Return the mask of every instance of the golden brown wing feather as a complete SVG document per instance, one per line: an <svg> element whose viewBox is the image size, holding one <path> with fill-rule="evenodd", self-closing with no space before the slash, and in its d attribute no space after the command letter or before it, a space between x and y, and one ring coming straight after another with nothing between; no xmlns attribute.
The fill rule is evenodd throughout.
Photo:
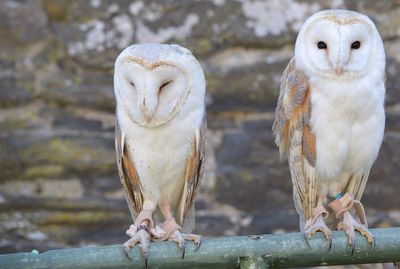
<svg viewBox="0 0 400 269"><path fill-rule="evenodd" d="M293 186L293 192L296 209L300 215L303 221L311 217L312 209L316 204L316 175L315 162L316 158L315 137L310 127L311 106L310 103L310 88L308 79L303 71L296 69L294 59L292 59L285 70L281 79L280 92L273 127L273 132L275 136L275 141L279 148L281 157L287 157L289 164Z"/></svg>
<svg viewBox="0 0 400 269"><path fill-rule="evenodd" d="M355 200L361 200L361 198L368 180L369 175L369 171L365 172L367 173L361 174L357 174L359 175L353 174L351 175L348 181L348 183L345 187L344 191L353 194Z"/></svg>
<svg viewBox="0 0 400 269"><path fill-rule="evenodd" d="M198 191L203 174L204 170L205 163L206 143L206 133L207 127L206 118L206 114L205 114L201 125L194 135L193 139L192 148L190 155L187 161L185 176L185 183L181 203L180 209L178 211L179 212L178 221L181 225L184 219L192 207L194 202L195 197Z"/></svg>
<svg viewBox="0 0 400 269"><path fill-rule="evenodd" d="M137 214L141 212L143 207L143 197L142 188L138 174L133 161L130 157L126 145L127 141L125 140L125 136L122 132L120 128L117 120L116 119L115 130L115 143L117 162L120 179L124 189L125 195L130 212L133 220L136 218Z"/></svg>

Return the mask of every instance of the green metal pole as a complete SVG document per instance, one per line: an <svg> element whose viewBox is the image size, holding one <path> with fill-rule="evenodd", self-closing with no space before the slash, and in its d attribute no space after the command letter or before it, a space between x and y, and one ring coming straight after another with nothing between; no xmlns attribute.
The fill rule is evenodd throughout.
<svg viewBox="0 0 400 269"><path fill-rule="evenodd" d="M333 242L330 251L328 251L328 243L319 232L310 240L311 248L306 244L303 233L294 233L254 236L223 237L203 240L203 244L198 251L194 252L194 245L187 242L185 259L181 260L181 252L175 243L171 242L152 243L150 247L149 268L254 268L249 266L256 261L260 263L258 268L281 267L296 267L370 263L378 263L400 261L400 228L387 228L383 229L373 229L369 230L375 235L376 241L375 248L371 249L366 239L357 233L356 240L356 247L353 255L344 232L338 231L333 232ZM131 261L124 255L122 245L103 247L89 247L70 249L52 250L41 254L25 253L0 255L0 268L15 269L27 268L78 269L111 268L115 269L128 268L144 268L144 262L138 247L134 247L130 252ZM260 256L265 264L261 264Z"/></svg>
<svg viewBox="0 0 400 269"><path fill-rule="evenodd" d="M254 256L250 257L245 257L240 259L240 265L239 263L240 269L270 269L272 268L271 265L272 260L270 256L265 256L257 257Z"/></svg>

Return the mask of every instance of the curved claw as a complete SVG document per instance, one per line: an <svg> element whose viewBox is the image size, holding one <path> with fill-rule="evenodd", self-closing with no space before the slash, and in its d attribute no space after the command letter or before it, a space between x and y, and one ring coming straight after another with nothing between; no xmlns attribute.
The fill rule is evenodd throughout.
<svg viewBox="0 0 400 269"><path fill-rule="evenodd" d="M145 252L143 254L145 265L146 269L148 266L148 254L149 253Z"/></svg>
<svg viewBox="0 0 400 269"><path fill-rule="evenodd" d="M322 215L320 215L315 219L309 219L306 224L304 228L304 234L307 245L311 248L312 248L309 240L313 236L318 232L321 232L326 239L329 243L328 252L331 248L332 242L332 233L330 229L327 226Z"/></svg>
<svg viewBox="0 0 400 269"><path fill-rule="evenodd" d="M352 244L352 250L351 255L353 256L354 255L355 247L355 239L352 239L351 246Z"/></svg>
<svg viewBox="0 0 400 269"><path fill-rule="evenodd" d="M125 256L131 261L133 260L129 257L129 255L127 249L124 247L123 250Z"/></svg>
<svg viewBox="0 0 400 269"><path fill-rule="evenodd" d="M201 238L198 243L195 243L196 247L194 251L195 252L199 249L202 243Z"/></svg>
<svg viewBox="0 0 400 269"><path fill-rule="evenodd" d="M328 251L330 251L332 246L332 240L333 242L332 237L332 235L328 236L328 238L329 244Z"/></svg>
<svg viewBox="0 0 400 269"><path fill-rule="evenodd" d="M310 243L309 240L309 239L306 233L305 232L304 237L306 242L310 249L311 248L312 248Z"/></svg>
<svg viewBox="0 0 400 269"><path fill-rule="evenodd" d="M196 246L194 250L195 251L197 251L199 248L201 244L201 236L193 234L188 234L182 233L178 230L176 230L171 236L170 234L169 240L172 240L179 245L177 246L182 250L182 254L181 258L184 259L185 255L185 241L188 240L193 241Z"/></svg>
<svg viewBox="0 0 400 269"><path fill-rule="evenodd" d="M129 255L129 250L138 243L140 243L141 247L141 251L144 258L146 267L147 267L148 249L149 242L150 240L148 232L146 229L141 229L139 230L138 230L136 234L135 234L127 241L123 244L123 252L126 257L131 261L133 261L132 260Z"/></svg>
<svg viewBox="0 0 400 269"><path fill-rule="evenodd" d="M130 238L132 239L130 239L126 242L123 245L123 252L126 257L131 261L132 261L132 260L129 255L129 251L133 245L135 245L137 242L137 240Z"/></svg>
<svg viewBox="0 0 400 269"><path fill-rule="evenodd" d="M142 236L140 240L141 247L141 251L144 259L145 265L146 269L147 268L148 262L148 240L150 239L146 238L148 237Z"/></svg>
<svg viewBox="0 0 400 269"><path fill-rule="evenodd" d="M374 237L372 238L371 247L369 251L373 251L375 248L375 242L376 244L375 239Z"/></svg>
<svg viewBox="0 0 400 269"><path fill-rule="evenodd" d="M183 243L181 248L182 250L182 254L181 259L183 260L185 256L185 244Z"/></svg>

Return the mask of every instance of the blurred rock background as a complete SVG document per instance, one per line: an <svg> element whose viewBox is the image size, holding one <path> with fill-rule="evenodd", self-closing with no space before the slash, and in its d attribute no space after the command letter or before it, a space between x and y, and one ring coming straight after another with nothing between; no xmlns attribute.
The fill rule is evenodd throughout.
<svg viewBox="0 0 400 269"><path fill-rule="evenodd" d="M126 241L125 231L131 221L117 174L114 149L114 101L112 80L114 60L121 50L132 43L143 42L177 43L189 48L200 61L206 73L208 86L207 102L209 131L208 136L209 146L207 171L197 203L197 232L206 236L214 236L298 231L298 218L292 202L291 185L287 164L280 161L271 132L280 75L291 57L296 34L307 17L318 10L330 8L347 8L367 14L376 22L384 40L387 54L387 124L385 138L378 160L373 168L363 199L370 224L375 227L400 226L400 182L398 173L400 165L400 30L400 1L340 1L255 0L171 1L108 1L104 0L74 1L29 0L13 1L7 0L0 3L0 253L51 249L72 246L118 244Z"/></svg>

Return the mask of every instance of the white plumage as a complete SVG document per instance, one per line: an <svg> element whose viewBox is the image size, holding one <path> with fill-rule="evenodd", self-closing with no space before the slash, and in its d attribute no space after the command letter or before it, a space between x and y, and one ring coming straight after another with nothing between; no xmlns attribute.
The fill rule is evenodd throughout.
<svg viewBox="0 0 400 269"><path fill-rule="evenodd" d="M194 197L199 186L204 164L206 122L205 117L205 78L200 65L188 50L177 45L142 44L129 46L118 57L115 64L114 86L117 103L116 114L116 147L119 170L130 211L135 222L127 232L132 238L124 244L127 250L137 242L141 243L143 253L147 256L148 241L175 240L183 249L185 239L194 241L200 245L200 236L181 233L181 227L185 225L186 230L192 230L194 223L190 215Z"/></svg>
<svg viewBox="0 0 400 269"><path fill-rule="evenodd" d="M377 156L382 141L385 121L384 108L384 101L385 91L382 72L376 74L372 72L361 78L348 81L338 81L310 80L311 89L319 89L311 92L311 103L312 107L311 120L311 125L316 138L316 167L320 178L333 181L338 178L348 179L348 174L368 174L371 167ZM333 190L332 196L337 194L337 190Z"/></svg>
<svg viewBox="0 0 400 269"><path fill-rule="evenodd" d="M322 231L330 241L331 233L324 220L328 215L325 205L330 202L329 206L337 219L339 229L345 230L349 237L349 242L354 245L354 230L361 232L372 244L374 239L368 230L363 207L359 201L364 190L372 164L376 160L383 137L385 118L384 109L385 87L384 83L385 55L382 40L373 22L367 17L359 13L343 10L327 10L316 13L305 22L297 38L294 57L289 64L282 77L280 94L273 128L281 154L288 157L294 188L294 197L296 208L300 216L300 227L305 231L308 238L317 231ZM360 218L361 224L353 218L350 212L353 207Z"/></svg>

